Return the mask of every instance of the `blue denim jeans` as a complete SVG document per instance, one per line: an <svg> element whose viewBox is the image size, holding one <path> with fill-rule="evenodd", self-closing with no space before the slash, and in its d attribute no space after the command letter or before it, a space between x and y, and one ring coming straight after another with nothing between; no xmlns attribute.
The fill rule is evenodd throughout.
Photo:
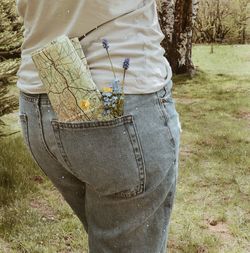
<svg viewBox="0 0 250 253"><path fill-rule="evenodd" d="M83 224L89 239L89 253L162 253L166 252L168 229L175 196L178 171L178 164L180 133L179 115L175 108L175 103L171 94L172 81L162 89L156 92L148 94L125 94L125 107L123 116L109 121L59 122L49 101L47 94L27 94L20 91L19 114L24 140L31 155L38 165L58 189Z"/></svg>

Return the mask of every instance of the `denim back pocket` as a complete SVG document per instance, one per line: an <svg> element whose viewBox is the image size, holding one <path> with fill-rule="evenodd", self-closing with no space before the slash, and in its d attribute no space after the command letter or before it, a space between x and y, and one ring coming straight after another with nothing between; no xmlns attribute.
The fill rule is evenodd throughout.
<svg viewBox="0 0 250 253"><path fill-rule="evenodd" d="M64 161L72 173L102 195L117 194L126 197L136 196L144 191L145 185L145 168L143 155L133 115L126 115L115 119L104 121L63 122L53 119L51 122L59 150Z"/></svg>

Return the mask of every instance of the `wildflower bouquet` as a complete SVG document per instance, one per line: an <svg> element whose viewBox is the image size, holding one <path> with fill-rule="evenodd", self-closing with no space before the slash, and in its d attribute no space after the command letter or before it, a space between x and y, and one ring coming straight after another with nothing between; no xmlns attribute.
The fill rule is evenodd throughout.
<svg viewBox="0 0 250 253"><path fill-rule="evenodd" d="M54 40L43 48L33 53L32 56L33 61L38 71L40 78L44 85L54 110L59 120L64 122L75 121L108 120L123 115L124 95L123 88L120 87L119 80L115 79L112 83L112 87L105 87L101 93L98 89L92 78L85 56L78 38L69 39L67 36L63 35ZM108 51L109 46L107 40L103 40L103 45L107 51L110 62L114 73L113 66ZM124 72L123 83L124 85L125 73L128 67L128 62L127 58L124 62Z"/></svg>
<svg viewBox="0 0 250 253"><path fill-rule="evenodd" d="M123 115L124 111L124 84L126 71L129 67L129 58L126 58L123 63L123 70L124 68L123 75L122 83L121 85L119 79L117 79L113 66L109 52L109 44L107 40L103 38L102 42L103 46L106 50L111 66L114 77L114 79L110 85L109 87L103 88L102 94L104 102L105 115L111 114L115 117L118 117Z"/></svg>

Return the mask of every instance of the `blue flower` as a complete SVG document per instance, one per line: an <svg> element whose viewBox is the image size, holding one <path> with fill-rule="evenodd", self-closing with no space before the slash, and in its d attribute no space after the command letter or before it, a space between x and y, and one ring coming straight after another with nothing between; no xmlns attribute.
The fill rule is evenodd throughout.
<svg viewBox="0 0 250 253"><path fill-rule="evenodd" d="M129 67L130 59L129 58L125 58L124 62L123 63L123 67L126 71Z"/></svg>
<svg viewBox="0 0 250 253"><path fill-rule="evenodd" d="M108 50L109 46L109 44L108 40L104 38L103 40L102 38L102 44L105 49Z"/></svg>
<svg viewBox="0 0 250 253"><path fill-rule="evenodd" d="M115 79L112 83L113 88L113 92L114 94L121 93L121 89L120 82L118 79Z"/></svg>
<svg viewBox="0 0 250 253"><path fill-rule="evenodd" d="M108 48L109 50L109 44L108 40L104 38L103 40L102 38L102 44L104 48L105 48L110 62L112 71L114 75L115 80L116 79L116 75L114 69L111 59L109 52Z"/></svg>

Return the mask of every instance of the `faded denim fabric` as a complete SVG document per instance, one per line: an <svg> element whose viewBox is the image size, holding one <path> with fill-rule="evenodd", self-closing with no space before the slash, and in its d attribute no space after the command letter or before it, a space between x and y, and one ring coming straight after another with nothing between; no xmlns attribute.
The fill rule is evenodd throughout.
<svg viewBox="0 0 250 253"><path fill-rule="evenodd" d="M162 89L156 92L147 94L125 94L125 113L122 117L103 122L99 121L83 122L59 122L51 106L47 94L27 94L20 91L19 104L19 114L24 140L33 158L58 189L84 225L89 237L89 253L166 253L166 247L170 218L175 196L177 179L180 137L180 128L179 115L175 108L175 103L171 94L172 80Z"/></svg>

